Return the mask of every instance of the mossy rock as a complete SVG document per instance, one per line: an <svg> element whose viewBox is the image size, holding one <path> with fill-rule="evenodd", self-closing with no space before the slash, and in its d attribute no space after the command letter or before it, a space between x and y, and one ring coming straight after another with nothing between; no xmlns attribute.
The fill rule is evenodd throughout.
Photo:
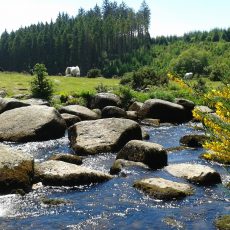
<svg viewBox="0 0 230 230"><path fill-rule="evenodd" d="M222 216L215 220L215 226L220 230L230 230L230 215L225 215L223 216Z"/></svg>

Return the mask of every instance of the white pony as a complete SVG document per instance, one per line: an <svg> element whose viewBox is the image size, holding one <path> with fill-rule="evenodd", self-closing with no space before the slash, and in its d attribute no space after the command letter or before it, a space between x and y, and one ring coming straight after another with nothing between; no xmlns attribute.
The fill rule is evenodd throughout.
<svg viewBox="0 0 230 230"><path fill-rule="evenodd" d="M80 76L80 69L77 65L76 67L67 67L65 71L65 76L74 76L75 77Z"/></svg>

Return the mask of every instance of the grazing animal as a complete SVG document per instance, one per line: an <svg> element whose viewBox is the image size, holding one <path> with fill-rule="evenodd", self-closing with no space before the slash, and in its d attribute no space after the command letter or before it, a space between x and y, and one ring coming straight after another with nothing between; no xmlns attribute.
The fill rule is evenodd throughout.
<svg viewBox="0 0 230 230"><path fill-rule="evenodd" d="M193 73L191 72L187 72L189 73L185 73L184 78L186 80L192 79L193 75Z"/></svg>
<svg viewBox="0 0 230 230"><path fill-rule="evenodd" d="M65 76L74 76L75 77L80 76L80 69L77 65L76 67L67 67L65 72Z"/></svg>

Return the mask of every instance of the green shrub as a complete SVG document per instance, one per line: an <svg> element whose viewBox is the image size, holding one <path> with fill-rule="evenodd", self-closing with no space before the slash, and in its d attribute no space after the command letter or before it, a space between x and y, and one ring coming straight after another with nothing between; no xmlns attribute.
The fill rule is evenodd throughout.
<svg viewBox="0 0 230 230"><path fill-rule="evenodd" d="M129 73L125 73L121 79L120 82L121 85L130 85L131 86L133 78L133 73L131 72L127 72Z"/></svg>
<svg viewBox="0 0 230 230"><path fill-rule="evenodd" d="M49 100L51 99L53 92L54 91L52 82L46 77L48 75L47 70L44 64L41 64L37 63L34 67L34 72L35 76L31 82L31 89L32 95L33 97L38 98Z"/></svg>
<svg viewBox="0 0 230 230"><path fill-rule="evenodd" d="M95 87L95 89L97 92L98 93L108 92L108 86L107 86L102 83L101 83Z"/></svg>
<svg viewBox="0 0 230 230"><path fill-rule="evenodd" d="M87 73L87 77L90 78L102 77L102 74L100 69L94 68L96 69L90 69Z"/></svg>
<svg viewBox="0 0 230 230"><path fill-rule="evenodd" d="M121 87L120 87L118 91L116 93L121 99L121 103L123 108L126 109L128 108L134 98L133 99L133 94L131 88L126 86L127 87L123 86Z"/></svg>

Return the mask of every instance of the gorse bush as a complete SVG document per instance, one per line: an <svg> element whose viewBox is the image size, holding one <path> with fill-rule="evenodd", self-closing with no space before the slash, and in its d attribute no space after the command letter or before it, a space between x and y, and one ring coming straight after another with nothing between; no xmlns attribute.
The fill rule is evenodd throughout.
<svg viewBox="0 0 230 230"><path fill-rule="evenodd" d="M33 79L31 83L31 88L32 96L36 98L40 98L43 99L50 100L54 90L53 89L53 85L51 81L46 77L48 75L47 70L44 64L41 64L37 63L34 67L34 73L35 77Z"/></svg>
<svg viewBox="0 0 230 230"><path fill-rule="evenodd" d="M160 86L168 83L168 79L167 76L162 75L162 76L157 75L152 67L146 67L148 66L144 67L143 67L136 71L135 71L132 73L125 74L120 83L122 84L131 86L133 89L138 90L142 90L148 87L155 86Z"/></svg>

